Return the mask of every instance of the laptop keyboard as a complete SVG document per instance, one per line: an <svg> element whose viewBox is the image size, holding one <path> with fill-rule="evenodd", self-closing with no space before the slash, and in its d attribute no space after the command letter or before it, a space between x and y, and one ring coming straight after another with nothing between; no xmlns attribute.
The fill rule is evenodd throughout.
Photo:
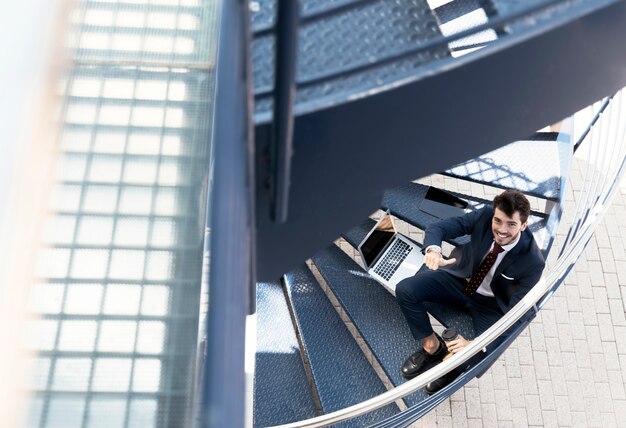
<svg viewBox="0 0 626 428"><path fill-rule="evenodd" d="M396 271L400 265L406 258L410 252L412 247L400 239L396 239L383 258L379 262L374 270L374 272L386 280L390 279Z"/></svg>

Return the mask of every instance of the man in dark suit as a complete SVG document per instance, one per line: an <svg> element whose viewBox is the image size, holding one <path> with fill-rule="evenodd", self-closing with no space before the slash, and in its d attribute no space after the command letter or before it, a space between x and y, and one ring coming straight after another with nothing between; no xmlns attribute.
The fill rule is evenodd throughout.
<svg viewBox="0 0 626 428"><path fill-rule="evenodd" d="M493 206L488 206L460 217L446 219L428 226L425 231L424 248L424 263L430 270L415 275L400 282L396 288L396 298L408 323L414 338L421 341L422 348L410 356L402 365L401 372L409 380L441 362L445 354L458 352L471 342L461 336L446 343L433 330L423 302L436 302L468 309L472 319L477 337L501 318L507 311L518 303L539 280L545 265L544 259L531 233L527 228L530 205L526 197L519 191L507 190L494 198ZM444 259L441 253L442 241L470 234L470 242L454 250L449 260ZM448 384L461 373L457 370L426 386L427 393L434 393ZM487 353L500 342L496 341L487 348Z"/></svg>

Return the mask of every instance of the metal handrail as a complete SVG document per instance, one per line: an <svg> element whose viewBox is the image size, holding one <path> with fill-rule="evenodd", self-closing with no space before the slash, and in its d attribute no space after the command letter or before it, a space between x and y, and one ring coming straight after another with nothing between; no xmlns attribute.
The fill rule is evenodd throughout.
<svg viewBox="0 0 626 428"><path fill-rule="evenodd" d="M466 362L503 334L527 313L534 308L537 303L549 293L553 293L571 269L582 253L593 233L597 224L604 213L617 188L626 167L626 153L622 152L621 162L611 183L603 189L594 193L597 198L592 198L593 204L586 213L584 220L568 245L566 251L562 252L551 271L543 275L539 282L532 288L526 296L522 299L497 322L475 339L466 348L419 376L382 394L352 406L340 410L303 421L281 425L273 428L322 427L333 424L366 414L390 404L420 389Z"/></svg>

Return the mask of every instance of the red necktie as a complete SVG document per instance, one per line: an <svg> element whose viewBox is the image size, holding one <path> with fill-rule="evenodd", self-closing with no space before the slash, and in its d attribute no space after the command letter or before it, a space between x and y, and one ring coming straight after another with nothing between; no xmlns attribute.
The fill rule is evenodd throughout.
<svg viewBox="0 0 626 428"><path fill-rule="evenodd" d="M477 272L475 272L471 279L467 284L464 291L466 295L470 297L474 295L487 274L495 263L498 254L505 250L498 244L494 242L494 246L493 248L484 259L479 267Z"/></svg>

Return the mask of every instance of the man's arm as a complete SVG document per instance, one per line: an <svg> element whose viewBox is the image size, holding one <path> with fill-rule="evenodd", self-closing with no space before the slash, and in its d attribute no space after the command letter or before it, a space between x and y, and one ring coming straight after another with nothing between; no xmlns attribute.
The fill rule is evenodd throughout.
<svg viewBox="0 0 626 428"><path fill-rule="evenodd" d="M455 217L442 220L431 224L425 229L424 248L434 245L440 247L443 241L466 235L470 235L474 229L475 225L487 215L491 220L493 213L491 206L486 206L479 210L471 212L460 217Z"/></svg>

